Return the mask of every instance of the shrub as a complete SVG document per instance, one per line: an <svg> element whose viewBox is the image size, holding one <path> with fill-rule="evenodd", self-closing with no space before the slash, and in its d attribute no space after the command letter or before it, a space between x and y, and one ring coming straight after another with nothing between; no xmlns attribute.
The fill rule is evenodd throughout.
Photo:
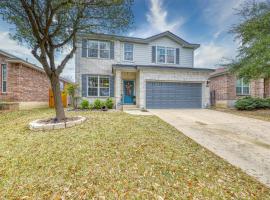
<svg viewBox="0 0 270 200"><path fill-rule="evenodd" d="M109 109L112 109L114 105L113 100L112 98L107 98L105 102L105 106Z"/></svg>
<svg viewBox="0 0 270 200"><path fill-rule="evenodd" d="M65 89L68 94L71 98L72 107L75 109L77 108L77 100L78 100L75 96L76 90L78 89L78 85L76 84L67 84L66 88Z"/></svg>
<svg viewBox="0 0 270 200"><path fill-rule="evenodd" d="M92 109L90 110L94 109L94 105L93 104L89 104L89 109Z"/></svg>
<svg viewBox="0 0 270 200"><path fill-rule="evenodd" d="M82 101L80 105L81 108L84 109L89 109L89 101L85 99L83 100Z"/></svg>
<svg viewBox="0 0 270 200"><path fill-rule="evenodd" d="M270 99L257 98L251 97L245 97L236 101L235 106L238 110L248 110L263 109L270 108Z"/></svg>
<svg viewBox="0 0 270 200"><path fill-rule="evenodd" d="M104 105L104 101L103 103L100 99L96 99L93 104L93 108L96 109L101 109Z"/></svg>

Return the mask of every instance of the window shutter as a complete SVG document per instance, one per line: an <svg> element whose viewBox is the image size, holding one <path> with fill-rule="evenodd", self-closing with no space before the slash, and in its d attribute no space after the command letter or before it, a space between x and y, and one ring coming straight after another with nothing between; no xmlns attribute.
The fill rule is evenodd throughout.
<svg viewBox="0 0 270 200"><path fill-rule="evenodd" d="M156 63L156 46L152 46L152 63Z"/></svg>
<svg viewBox="0 0 270 200"><path fill-rule="evenodd" d="M110 76L110 97L114 97L114 76Z"/></svg>
<svg viewBox="0 0 270 200"><path fill-rule="evenodd" d="M82 91L82 97L87 97L87 79L88 75L86 74L82 74L82 78L81 76L82 80L82 87L81 85Z"/></svg>
<svg viewBox="0 0 270 200"><path fill-rule="evenodd" d="M178 48L176 48L176 64L180 64L180 49Z"/></svg>
<svg viewBox="0 0 270 200"><path fill-rule="evenodd" d="M87 41L88 40L84 39L82 41L82 57L87 57Z"/></svg>
<svg viewBox="0 0 270 200"><path fill-rule="evenodd" d="M113 59L114 59L114 42L110 42L110 58Z"/></svg>

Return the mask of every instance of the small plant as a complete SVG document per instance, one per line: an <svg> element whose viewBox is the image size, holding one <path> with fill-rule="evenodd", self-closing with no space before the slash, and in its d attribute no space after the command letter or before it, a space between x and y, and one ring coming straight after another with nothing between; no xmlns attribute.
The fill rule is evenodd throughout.
<svg viewBox="0 0 270 200"><path fill-rule="evenodd" d="M84 109L89 109L89 101L85 99L83 99L80 105L81 108Z"/></svg>
<svg viewBox="0 0 270 200"><path fill-rule="evenodd" d="M77 98L75 97L76 91L78 87L78 85L76 84L67 84L66 88L65 89L68 94L71 98L72 103L71 101L71 103L73 108L76 109L77 107Z"/></svg>
<svg viewBox="0 0 270 200"><path fill-rule="evenodd" d="M104 101L103 103L100 99L96 99L93 104L94 109L101 109L104 105Z"/></svg>
<svg viewBox="0 0 270 200"><path fill-rule="evenodd" d="M93 104L89 104L89 109L92 110L94 109L94 105Z"/></svg>
<svg viewBox="0 0 270 200"><path fill-rule="evenodd" d="M111 98L107 98L105 102L105 105L108 109L112 109L114 105L113 99Z"/></svg>

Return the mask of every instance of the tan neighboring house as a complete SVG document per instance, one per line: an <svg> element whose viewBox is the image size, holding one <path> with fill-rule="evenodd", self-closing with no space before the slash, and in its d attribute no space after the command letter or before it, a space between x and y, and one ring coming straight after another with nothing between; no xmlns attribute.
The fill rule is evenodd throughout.
<svg viewBox="0 0 270 200"><path fill-rule="evenodd" d="M211 97L211 101L215 106L220 107L233 107L236 100L242 97L249 96L265 98L270 96L270 84L269 80L261 79L256 80L245 83L244 79L239 79L226 68L219 68L211 74L209 79L210 83L209 82Z"/></svg>
<svg viewBox="0 0 270 200"><path fill-rule="evenodd" d="M4 51L0 50L0 102L5 102L12 103L16 104L19 109L27 109L43 107L48 107L49 103L49 94L50 84L48 79L43 69L19 58ZM64 83L70 82L61 78L61 87L64 88Z"/></svg>

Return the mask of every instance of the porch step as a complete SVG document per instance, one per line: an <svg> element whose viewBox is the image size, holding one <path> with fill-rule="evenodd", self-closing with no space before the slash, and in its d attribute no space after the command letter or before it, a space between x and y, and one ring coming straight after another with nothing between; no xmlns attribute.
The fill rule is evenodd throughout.
<svg viewBox="0 0 270 200"><path fill-rule="evenodd" d="M123 110L139 110L138 106L137 108L136 106L137 105L123 105Z"/></svg>

